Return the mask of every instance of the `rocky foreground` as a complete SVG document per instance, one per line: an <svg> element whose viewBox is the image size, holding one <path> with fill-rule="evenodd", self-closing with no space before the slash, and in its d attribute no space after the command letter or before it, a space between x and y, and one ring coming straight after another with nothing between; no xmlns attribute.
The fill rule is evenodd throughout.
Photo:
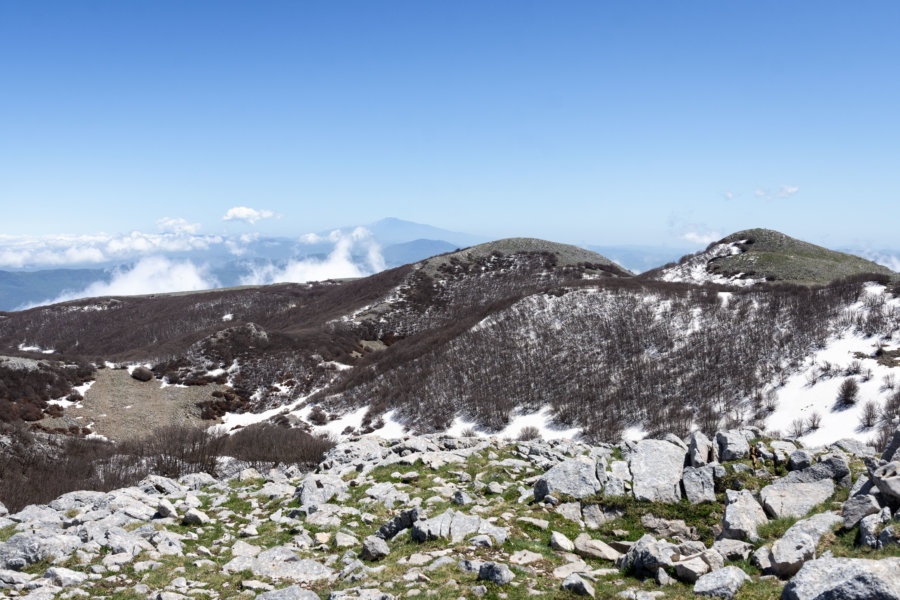
<svg viewBox="0 0 900 600"><path fill-rule="evenodd" d="M799 449L790 441L764 439L758 429L719 432L711 439L698 432L689 437L595 446L569 441L507 441L479 438L415 437L391 441L364 438L342 443L329 452L314 474L279 467L262 474L252 468L232 467L225 478L196 473L175 480L153 475L134 487L109 492L72 492L44 506L30 506L13 515L0 506L0 598L156 598L160 600L242 598L273 600L432 598L686 598L693 597L815 599L900 598L900 531L893 522L900 500L900 462L890 462L900 443L900 430L882 457L856 442L845 441L816 453Z"/></svg>

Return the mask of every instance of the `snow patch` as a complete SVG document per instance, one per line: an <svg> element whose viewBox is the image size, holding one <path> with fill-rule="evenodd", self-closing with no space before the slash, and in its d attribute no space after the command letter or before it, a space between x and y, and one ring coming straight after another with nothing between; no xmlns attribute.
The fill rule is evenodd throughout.
<svg viewBox="0 0 900 600"><path fill-rule="evenodd" d="M44 354L51 354L55 353L55 349L43 349L36 345L27 345L23 343L18 346L18 350L25 352L36 352Z"/></svg>
<svg viewBox="0 0 900 600"><path fill-rule="evenodd" d="M222 321L224 322L228 322L233 320L234 316L231 312L222 316Z"/></svg>
<svg viewBox="0 0 900 600"><path fill-rule="evenodd" d="M660 279L667 282L679 282L700 284L709 283L738 286L750 286L763 281L763 279L748 279L742 278L743 273L728 277L712 273L708 269L709 262L716 258L734 255L742 253L739 246L747 240L724 244L719 244L688 259L684 262L664 270L661 274Z"/></svg>

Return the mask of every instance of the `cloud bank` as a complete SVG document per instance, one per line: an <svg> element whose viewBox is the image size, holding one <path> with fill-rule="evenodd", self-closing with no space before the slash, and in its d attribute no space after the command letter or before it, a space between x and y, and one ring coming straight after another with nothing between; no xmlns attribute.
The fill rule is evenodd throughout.
<svg viewBox="0 0 900 600"><path fill-rule="evenodd" d="M305 243L318 243L329 241L335 244L333 249L325 259L293 259L283 266L269 265L253 267L251 273L240 279L243 285L263 285L282 282L301 283L334 279L363 277L384 270L385 263L378 244L369 231L363 228L358 228L349 233L334 231L326 237L308 233L300 239ZM354 255L364 254L364 260L355 260Z"/></svg>
<svg viewBox="0 0 900 600"><path fill-rule="evenodd" d="M145 257L132 266L115 269L110 280L96 282L79 291L67 291L56 298L39 304L50 304L83 298L125 295L134 295L188 291L197 291L218 287L218 281L207 273L206 267L199 267L190 261L175 261L158 257Z"/></svg>

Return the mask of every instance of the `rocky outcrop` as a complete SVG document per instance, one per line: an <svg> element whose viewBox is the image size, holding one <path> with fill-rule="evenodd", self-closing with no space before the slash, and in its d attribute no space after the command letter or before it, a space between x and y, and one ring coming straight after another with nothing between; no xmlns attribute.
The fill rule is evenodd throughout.
<svg viewBox="0 0 900 600"><path fill-rule="evenodd" d="M758 539L757 527L768 520L763 509L749 491L745 490L738 491L732 490L726 490L726 506L723 519L721 537L742 540L754 541Z"/></svg>
<svg viewBox="0 0 900 600"><path fill-rule="evenodd" d="M774 517L803 517L814 507L824 502L834 494L835 487L832 479L823 479L809 483L799 482L777 482L763 488L760 493L762 504L768 514Z"/></svg>
<svg viewBox="0 0 900 600"><path fill-rule="evenodd" d="M603 487L598 478L596 464L587 460L566 460L555 466L542 475L534 484L534 500L541 501L549 494L560 494L578 499L584 498L601 492Z"/></svg>

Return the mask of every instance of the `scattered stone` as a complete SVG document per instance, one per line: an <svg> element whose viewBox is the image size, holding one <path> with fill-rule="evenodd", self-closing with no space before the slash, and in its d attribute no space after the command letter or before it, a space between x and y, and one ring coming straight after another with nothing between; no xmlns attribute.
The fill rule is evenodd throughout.
<svg viewBox="0 0 900 600"><path fill-rule="evenodd" d="M575 545L570 539L560 532L555 531L551 531L550 542L550 547L556 550L566 552L571 552L575 550Z"/></svg>
<svg viewBox="0 0 900 600"><path fill-rule="evenodd" d="M720 432L716 434L716 442L718 446L718 457L720 461L734 461L742 459L748 456L750 452L749 444L745 435L741 431L732 430L724 432Z"/></svg>
<svg viewBox="0 0 900 600"><path fill-rule="evenodd" d="M616 561L623 556L621 553L611 547L601 540L593 539L585 533L578 536L574 541L574 546L577 553L583 556L587 556L612 561Z"/></svg>
<svg viewBox="0 0 900 600"><path fill-rule="evenodd" d="M835 525L842 522L842 518L834 513L822 513L797 522L786 531L784 535L772 545L771 554L771 569L777 576L788 577L794 575L804 563L814 558L817 545L822 536L826 533L831 531Z"/></svg>
<svg viewBox="0 0 900 600"><path fill-rule="evenodd" d="M501 563L491 562L485 562L480 567L477 580L490 582L499 585L508 585L514 578L514 574L507 565Z"/></svg>
<svg viewBox="0 0 900 600"><path fill-rule="evenodd" d="M386 557L390 553L390 549L384 539L376 536L368 536L363 542L360 557L363 560L374 562Z"/></svg>
<svg viewBox="0 0 900 600"><path fill-rule="evenodd" d="M139 366L134 368L131 374L131 377L136 380L142 382L147 382L151 381L154 377L153 372L148 368L144 366Z"/></svg>
<svg viewBox="0 0 900 600"><path fill-rule="evenodd" d="M518 522L528 524L538 528L542 530L547 530L549 527L549 522L543 519L534 518L528 517L521 517L517 519Z"/></svg>
<svg viewBox="0 0 900 600"><path fill-rule="evenodd" d="M256 596L256 600L319 600L318 594L295 585L286 588L275 590L265 592Z"/></svg>
<svg viewBox="0 0 900 600"><path fill-rule="evenodd" d="M560 587L561 589L572 592L577 595L584 596L595 597L595 591L592 585L587 581L578 575L573 573L564 579Z"/></svg>
<svg viewBox="0 0 900 600"><path fill-rule="evenodd" d="M700 577L694 585L693 592L698 595L730 599L735 595L746 582L750 581L750 577L742 570L735 566L729 566L708 573Z"/></svg>
<svg viewBox="0 0 900 600"><path fill-rule="evenodd" d="M716 446L699 430L692 433L689 440L689 452L691 467L695 468L704 466L716 460L714 449Z"/></svg>
<svg viewBox="0 0 900 600"><path fill-rule="evenodd" d="M685 496L691 504L696 504L702 502L716 502L715 489L715 482L713 472L713 468L705 466L700 468L685 467L683 471L682 484L684 488Z"/></svg>
<svg viewBox="0 0 900 600"><path fill-rule="evenodd" d="M195 508L190 508L185 513L181 522L185 525L204 525L210 522L210 517L203 512Z"/></svg>

